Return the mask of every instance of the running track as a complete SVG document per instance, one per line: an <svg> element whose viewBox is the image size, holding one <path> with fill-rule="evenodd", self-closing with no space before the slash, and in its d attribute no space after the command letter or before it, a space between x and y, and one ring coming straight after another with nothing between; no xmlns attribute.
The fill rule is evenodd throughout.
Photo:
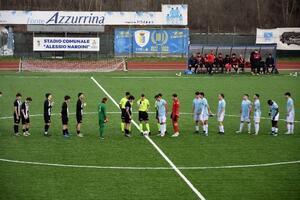
<svg viewBox="0 0 300 200"><path fill-rule="evenodd" d="M128 62L128 69L131 70L182 70L186 69L186 63L184 62ZM279 70L300 70L300 62L279 61L277 64ZM18 70L19 62L20 61L0 61L0 70Z"/></svg>

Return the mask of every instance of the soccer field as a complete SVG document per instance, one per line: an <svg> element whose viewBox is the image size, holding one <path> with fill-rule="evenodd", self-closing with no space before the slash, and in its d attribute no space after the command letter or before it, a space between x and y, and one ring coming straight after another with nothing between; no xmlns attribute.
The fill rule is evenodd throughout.
<svg viewBox="0 0 300 200"><path fill-rule="evenodd" d="M109 121L105 130L105 140L100 141L98 130L97 105L105 94L91 79L91 75L118 103L126 91L131 92L138 100L141 92L147 96L151 104L150 111L154 111L154 95L161 92L171 108L171 94L177 93L181 102L180 133L179 138L171 138L172 126L168 118L167 137L161 138L156 136L157 130L155 115L150 113L151 138L198 191L208 200L220 199L224 200L281 199L300 199L300 103L300 78L283 74L271 76L232 75L196 76L175 77L175 72L131 72L93 73L26 73L0 72L0 89L3 93L0 102L0 200L25 199L32 200L39 199L107 199L111 200L124 199L133 200L164 199L199 199L190 186L179 176L146 138L142 137L136 127L132 126L133 137L125 138L120 131L120 115L116 107L110 99L107 105ZM225 122L225 135L219 135L216 117L209 118L209 137L194 133L194 124L191 110L195 91L204 91L212 112L216 113L218 100L217 93L224 93L227 104ZM248 93L252 99L253 93L259 93L261 97L262 110L261 131L256 137L245 132L241 134L235 133L239 126L239 111L243 93ZM59 114L64 95L71 95L70 112L75 113L78 92L84 92L87 104L82 127L83 138L76 137L75 128L76 122L74 113L70 116L69 130L73 135L67 139L62 136L61 123ZM31 121L30 137L13 137L13 102L17 92L22 93L24 99L29 95L33 100L30 107ZM284 135L286 128L284 120L286 111L286 100L283 94L290 91L295 103L296 114L295 135ZM48 92L52 92L55 102L52 113L51 137L43 137L44 122L42 117L44 96ZM267 99L273 99L278 103L280 112L279 133L277 137L270 136L271 123L268 117ZM132 111L137 112L136 102ZM137 121L137 113L134 113L134 120Z"/></svg>

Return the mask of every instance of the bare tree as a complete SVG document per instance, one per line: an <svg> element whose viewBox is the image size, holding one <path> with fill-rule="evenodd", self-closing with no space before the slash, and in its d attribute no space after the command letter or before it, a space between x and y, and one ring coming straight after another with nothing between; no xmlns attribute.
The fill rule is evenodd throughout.
<svg viewBox="0 0 300 200"><path fill-rule="evenodd" d="M281 0L282 12L284 24L285 26L289 26L290 24L291 19L296 5L296 0Z"/></svg>

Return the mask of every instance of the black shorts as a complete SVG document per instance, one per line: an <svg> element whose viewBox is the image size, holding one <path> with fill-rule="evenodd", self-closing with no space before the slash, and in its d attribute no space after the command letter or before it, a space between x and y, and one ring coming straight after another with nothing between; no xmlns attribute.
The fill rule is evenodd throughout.
<svg viewBox="0 0 300 200"><path fill-rule="evenodd" d="M20 122L20 116L19 116L18 120L16 114L14 112L14 122L15 124L19 124Z"/></svg>
<svg viewBox="0 0 300 200"><path fill-rule="evenodd" d="M77 124L78 123L82 123L82 115L76 115Z"/></svg>
<svg viewBox="0 0 300 200"><path fill-rule="evenodd" d="M29 116L26 120L24 116L21 116L21 120L23 125L30 123L30 121Z"/></svg>
<svg viewBox="0 0 300 200"><path fill-rule="evenodd" d="M46 124L51 123L51 116L49 115L44 115L44 121Z"/></svg>
<svg viewBox="0 0 300 200"><path fill-rule="evenodd" d="M124 120L125 120L126 110L127 109L121 109L121 119Z"/></svg>
<svg viewBox="0 0 300 200"><path fill-rule="evenodd" d="M145 111L139 111L139 121L148 121L148 113Z"/></svg>
<svg viewBox="0 0 300 200"><path fill-rule="evenodd" d="M128 124L129 123L131 123L131 120L128 114L127 114L123 117L125 117L124 120L124 122Z"/></svg>
<svg viewBox="0 0 300 200"><path fill-rule="evenodd" d="M68 122L69 120L67 116L62 116L61 120L62 118L62 124L64 125L68 125Z"/></svg>

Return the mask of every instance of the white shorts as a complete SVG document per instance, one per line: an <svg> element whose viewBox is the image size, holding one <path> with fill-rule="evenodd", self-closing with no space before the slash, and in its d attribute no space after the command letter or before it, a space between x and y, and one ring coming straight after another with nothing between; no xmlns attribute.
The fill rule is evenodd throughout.
<svg viewBox="0 0 300 200"><path fill-rule="evenodd" d="M279 120L279 113L275 116L274 120L273 119L273 117L271 117L272 122L273 121L277 121Z"/></svg>
<svg viewBox="0 0 300 200"><path fill-rule="evenodd" d="M250 122L250 120L249 116L241 116L241 117L240 121L243 122Z"/></svg>
<svg viewBox="0 0 300 200"><path fill-rule="evenodd" d="M295 122L294 121L295 115L294 113L289 113L289 114L286 118L286 122L291 123Z"/></svg>
<svg viewBox="0 0 300 200"><path fill-rule="evenodd" d="M200 121L200 114L196 113L194 113L194 121Z"/></svg>
<svg viewBox="0 0 300 200"><path fill-rule="evenodd" d="M219 115L218 116L218 122L223 122L224 121L225 113L224 112Z"/></svg>
<svg viewBox="0 0 300 200"><path fill-rule="evenodd" d="M254 119L255 124L256 123L260 123L260 116L255 116Z"/></svg>
<svg viewBox="0 0 300 200"><path fill-rule="evenodd" d="M207 121L209 117L207 114L200 114L200 121Z"/></svg>
<svg viewBox="0 0 300 200"><path fill-rule="evenodd" d="M159 120L160 125L161 124L166 123L166 116L159 116L158 118Z"/></svg>

